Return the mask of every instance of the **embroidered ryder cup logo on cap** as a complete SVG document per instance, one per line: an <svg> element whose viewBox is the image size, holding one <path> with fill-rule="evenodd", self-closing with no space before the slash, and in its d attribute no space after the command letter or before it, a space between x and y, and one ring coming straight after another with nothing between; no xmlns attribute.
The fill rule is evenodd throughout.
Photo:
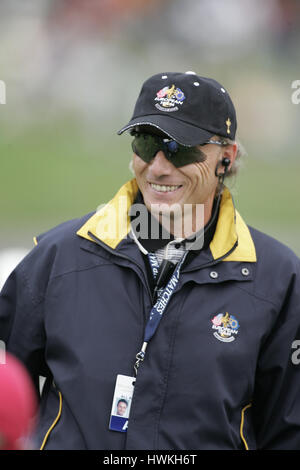
<svg viewBox="0 0 300 470"><path fill-rule="evenodd" d="M228 117L226 121L227 129L227 134L230 134L230 127L232 123L229 117Z"/></svg>
<svg viewBox="0 0 300 470"><path fill-rule="evenodd" d="M233 315L229 315L227 311L226 313L220 313L213 317L212 321L213 325L212 326L212 330L218 330L214 332L214 336L219 340L223 342L230 342L234 341L237 334L239 330L239 322Z"/></svg>
<svg viewBox="0 0 300 470"><path fill-rule="evenodd" d="M155 101L159 101L155 105L160 111L171 112L179 110L178 105L182 105L184 100L185 100L185 96L183 92L180 88L176 88L174 84L170 87L167 86L157 92L155 99Z"/></svg>

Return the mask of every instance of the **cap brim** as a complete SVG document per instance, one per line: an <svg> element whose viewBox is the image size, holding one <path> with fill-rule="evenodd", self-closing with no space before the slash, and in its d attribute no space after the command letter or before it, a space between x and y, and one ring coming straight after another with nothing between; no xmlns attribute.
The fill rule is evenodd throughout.
<svg viewBox="0 0 300 470"><path fill-rule="evenodd" d="M148 115L143 117L139 117L131 120L128 124L118 131L118 135L120 135L124 132L136 126L152 126L158 129L180 144L188 146L202 145L215 134L203 129L196 127L195 126L173 118L171 116L153 115Z"/></svg>

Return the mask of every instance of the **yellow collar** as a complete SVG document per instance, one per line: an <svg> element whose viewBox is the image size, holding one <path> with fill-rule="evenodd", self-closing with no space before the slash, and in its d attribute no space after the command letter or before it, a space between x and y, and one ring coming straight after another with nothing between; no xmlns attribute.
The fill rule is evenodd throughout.
<svg viewBox="0 0 300 470"><path fill-rule="evenodd" d="M232 253L227 256L223 261L256 262L256 253L254 244L248 228L240 215L235 209L231 195L226 186L222 195L218 220L215 233L213 239L210 244L210 248L214 259L222 258L233 249ZM108 203L99 209L77 232L78 235L91 241L95 241L87 234L90 232L108 246L113 249L128 235L130 228L130 219L128 212L136 197L138 190L137 180L133 179L123 185L113 199ZM232 248L238 243L235 249Z"/></svg>
<svg viewBox="0 0 300 470"><path fill-rule="evenodd" d="M234 206L231 194L227 187L225 187L222 195L218 220L214 236L210 244L210 249L215 260L221 258L228 253L237 242L236 248L223 261L257 262L255 246L248 227Z"/></svg>

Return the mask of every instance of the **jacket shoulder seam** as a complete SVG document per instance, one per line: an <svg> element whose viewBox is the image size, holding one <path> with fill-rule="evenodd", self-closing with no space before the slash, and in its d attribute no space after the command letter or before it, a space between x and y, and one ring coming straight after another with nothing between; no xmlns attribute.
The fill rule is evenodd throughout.
<svg viewBox="0 0 300 470"><path fill-rule="evenodd" d="M268 303L272 305L277 308L279 306L276 303L271 300L259 295L255 293L252 293L240 286L234 286L237 288L248 294L253 297L257 298L257 299Z"/></svg>
<svg viewBox="0 0 300 470"><path fill-rule="evenodd" d="M50 277L49 282L54 280L60 277L70 274L78 272L86 271L100 267L105 265L110 265L111 263L107 261L106 263L102 263L97 265L88 267L87 268L77 269L73 269L59 274L53 275L55 276Z"/></svg>

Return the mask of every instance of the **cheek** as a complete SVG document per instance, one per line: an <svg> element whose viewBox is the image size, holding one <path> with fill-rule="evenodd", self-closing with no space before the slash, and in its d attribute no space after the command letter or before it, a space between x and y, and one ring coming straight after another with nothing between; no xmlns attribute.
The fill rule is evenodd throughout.
<svg viewBox="0 0 300 470"><path fill-rule="evenodd" d="M141 176L146 168L147 164L140 158L134 154L132 161L132 168L137 178L141 177Z"/></svg>
<svg viewBox="0 0 300 470"><path fill-rule="evenodd" d="M195 180L196 180L203 185L210 185L213 183L211 182L216 182L215 171L215 169L211 163L211 162L206 161L204 162L198 162L193 165L197 168L195 168L195 174L194 172Z"/></svg>

